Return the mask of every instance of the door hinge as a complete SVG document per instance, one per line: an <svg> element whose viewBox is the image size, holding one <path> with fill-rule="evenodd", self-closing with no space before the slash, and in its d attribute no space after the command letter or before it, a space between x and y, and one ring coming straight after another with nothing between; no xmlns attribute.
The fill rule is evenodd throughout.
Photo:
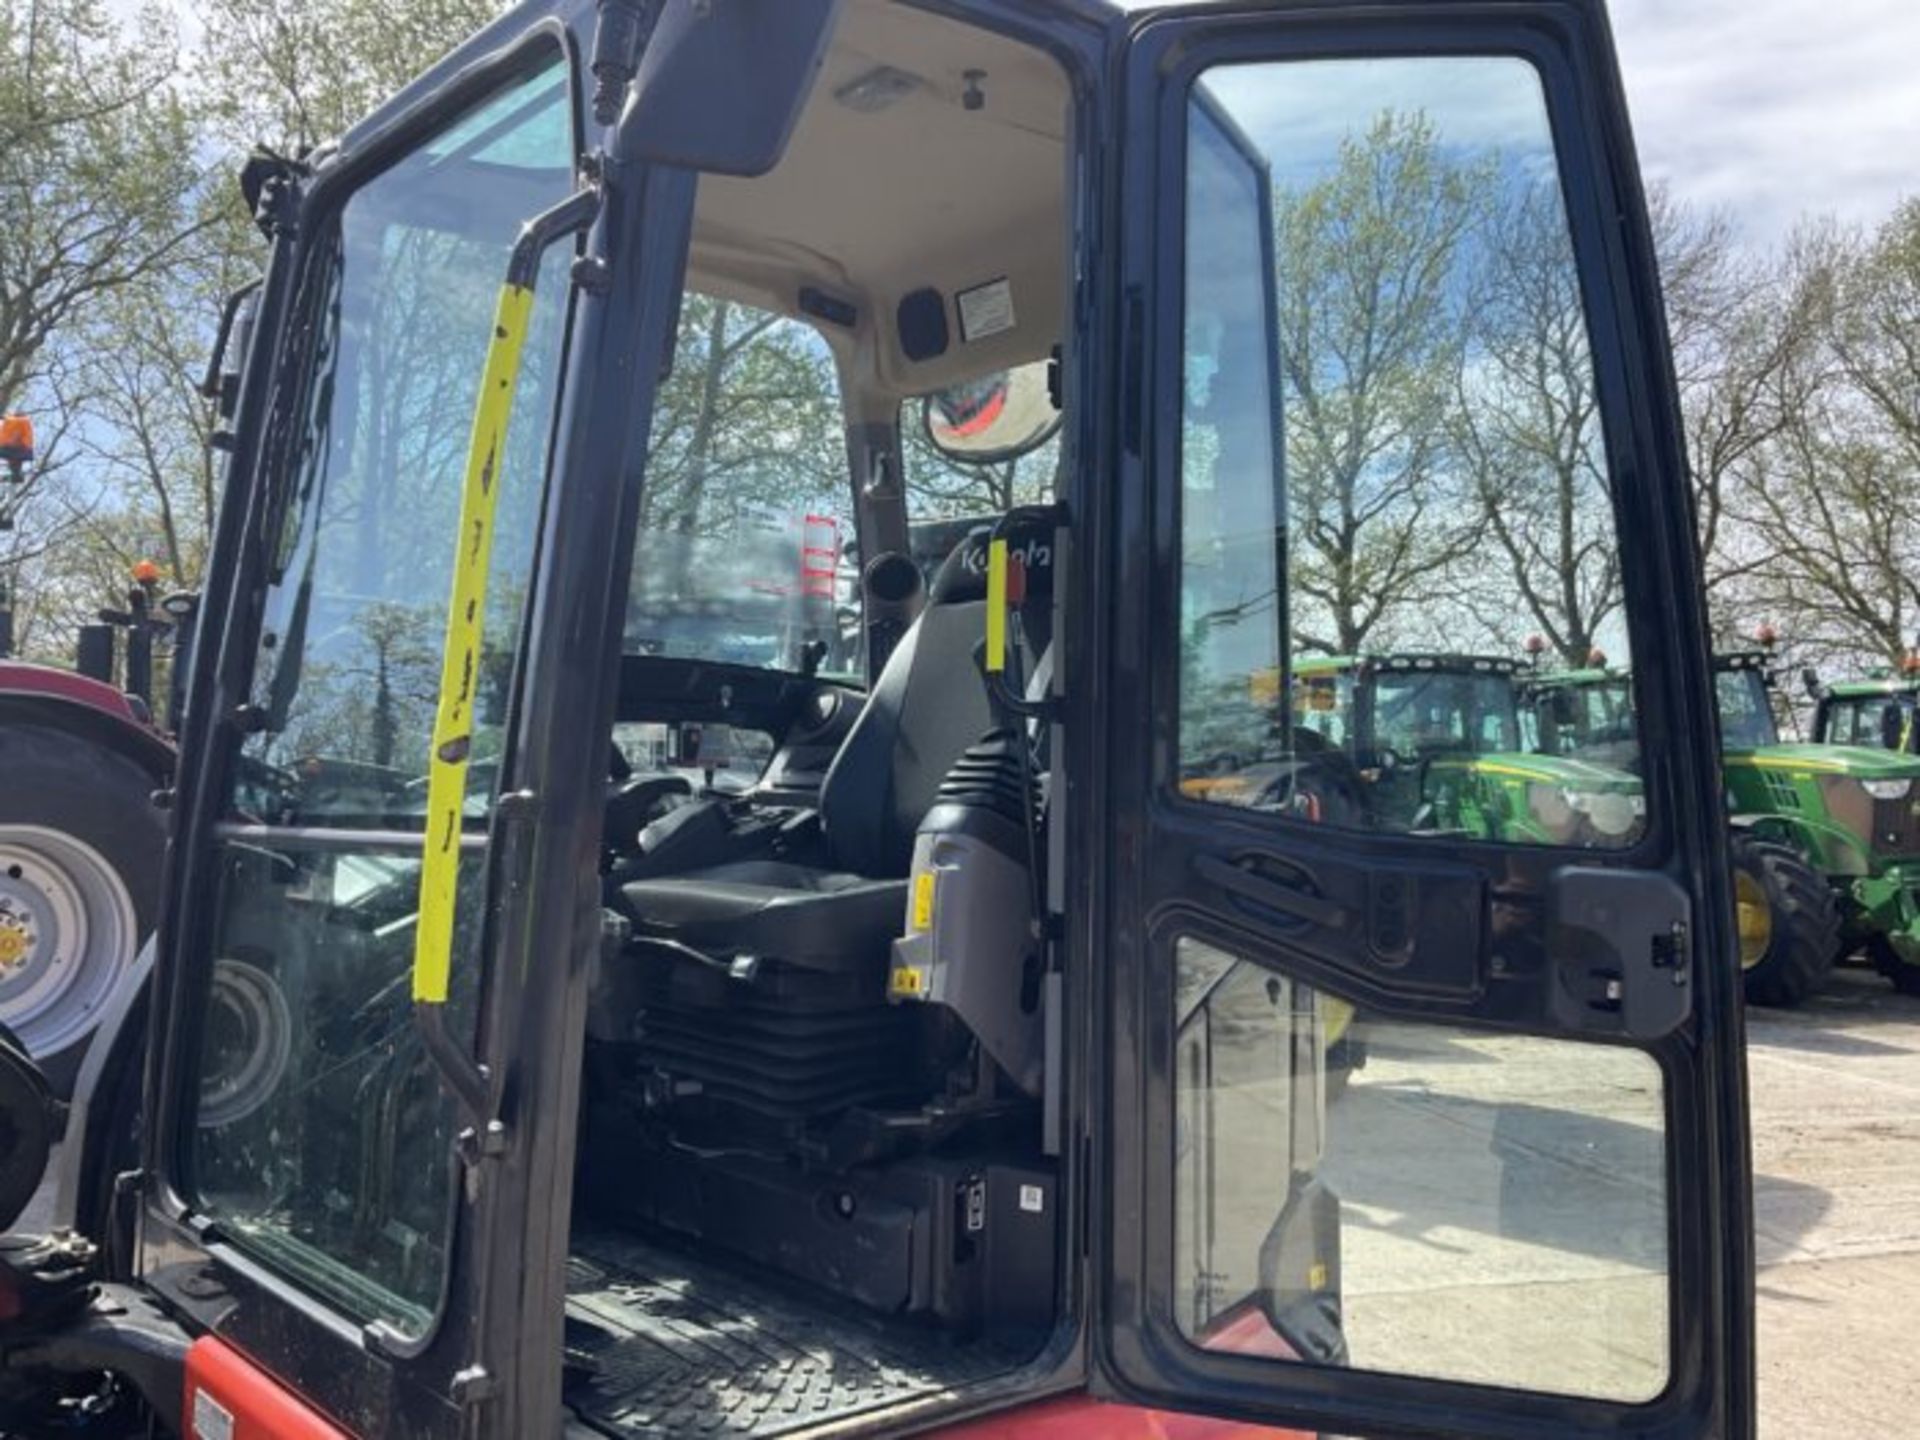
<svg viewBox="0 0 1920 1440"><path fill-rule="evenodd" d="M455 1404L464 1408L479 1404L491 1398L498 1392L498 1381L483 1367L474 1364L455 1373L451 1380L449 1390L450 1397Z"/></svg>
<svg viewBox="0 0 1920 1440"><path fill-rule="evenodd" d="M455 1140L455 1149L458 1157L467 1168L475 1169L484 1161L497 1158L505 1154L507 1147L507 1131L503 1121L492 1119L478 1130L472 1127L463 1128Z"/></svg>

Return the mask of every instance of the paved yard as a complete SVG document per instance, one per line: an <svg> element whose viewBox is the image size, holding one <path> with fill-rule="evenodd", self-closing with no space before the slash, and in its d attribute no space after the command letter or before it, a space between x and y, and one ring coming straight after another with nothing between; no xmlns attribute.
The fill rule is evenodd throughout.
<svg viewBox="0 0 1920 1440"><path fill-rule="evenodd" d="M1630 1055L1548 1043L1374 1026L1370 1060L1330 1115L1329 1173L1343 1201L1348 1331L1356 1362L1492 1383L1526 1383L1629 1398L1657 1391L1665 1370L1664 1264L1657 1083ZM1870 973L1846 970L1823 999L1803 1011L1750 1014L1749 1056L1754 1118L1762 1434L1765 1440L1841 1440L1920 1433L1920 1369L1911 1342L1920 1325L1920 1000L1901 998Z"/></svg>
<svg viewBox="0 0 1920 1440"><path fill-rule="evenodd" d="M1750 1019L1749 1059L1754 1111L1762 1433L1766 1440L1849 1440L1920 1433L1920 1367L1912 1343L1920 1324L1920 1000L1898 997L1877 977L1849 970L1820 1001L1798 1013L1754 1012Z"/></svg>

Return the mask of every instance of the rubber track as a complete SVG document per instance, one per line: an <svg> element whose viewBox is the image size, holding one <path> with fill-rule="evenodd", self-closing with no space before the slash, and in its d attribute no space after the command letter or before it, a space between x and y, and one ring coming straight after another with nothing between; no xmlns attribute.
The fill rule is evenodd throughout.
<svg viewBox="0 0 1920 1440"><path fill-rule="evenodd" d="M583 1423L620 1440L694 1436L774 1437L840 1417L983 1380L1015 1368L1025 1358L983 1341L960 1344L939 1333L809 1300L618 1233L575 1229L569 1270L567 1403Z"/></svg>

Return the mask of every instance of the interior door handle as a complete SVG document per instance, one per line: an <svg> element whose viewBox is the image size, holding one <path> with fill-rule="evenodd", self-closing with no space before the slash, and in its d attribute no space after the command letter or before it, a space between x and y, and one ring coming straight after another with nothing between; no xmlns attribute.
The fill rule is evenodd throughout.
<svg viewBox="0 0 1920 1440"><path fill-rule="evenodd" d="M1350 921L1350 912L1338 903L1295 886L1259 875L1236 863L1209 854L1195 854L1191 864L1200 877L1248 902L1298 918L1327 929L1345 929Z"/></svg>

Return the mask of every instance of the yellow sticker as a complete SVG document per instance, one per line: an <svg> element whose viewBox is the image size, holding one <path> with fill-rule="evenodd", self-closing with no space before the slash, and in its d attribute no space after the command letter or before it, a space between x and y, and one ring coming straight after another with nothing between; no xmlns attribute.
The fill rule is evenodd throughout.
<svg viewBox="0 0 1920 1440"><path fill-rule="evenodd" d="M426 834L419 883L419 906L412 977L412 998L418 1002L443 1005L448 997L465 797L487 589L503 455L522 349L533 299L533 290L509 283L499 295L492 340L486 354L472 424L457 525L451 537L454 553L428 782Z"/></svg>
<svg viewBox="0 0 1920 1440"><path fill-rule="evenodd" d="M915 876L910 927L915 932L924 932L931 929L932 924L936 881L936 872L928 869Z"/></svg>
<svg viewBox="0 0 1920 1440"><path fill-rule="evenodd" d="M991 673L1003 672L1006 667L1007 583L1008 548L1005 539L994 539L989 544L987 585L985 669Z"/></svg>
<svg viewBox="0 0 1920 1440"><path fill-rule="evenodd" d="M1325 1263L1320 1261L1315 1261L1310 1267L1308 1274L1309 1290L1320 1291L1326 1289L1328 1278L1328 1269Z"/></svg>
<svg viewBox="0 0 1920 1440"><path fill-rule="evenodd" d="M891 973L890 993L896 996L919 996L925 992L926 985L924 971L917 967L907 966L897 966Z"/></svg>

